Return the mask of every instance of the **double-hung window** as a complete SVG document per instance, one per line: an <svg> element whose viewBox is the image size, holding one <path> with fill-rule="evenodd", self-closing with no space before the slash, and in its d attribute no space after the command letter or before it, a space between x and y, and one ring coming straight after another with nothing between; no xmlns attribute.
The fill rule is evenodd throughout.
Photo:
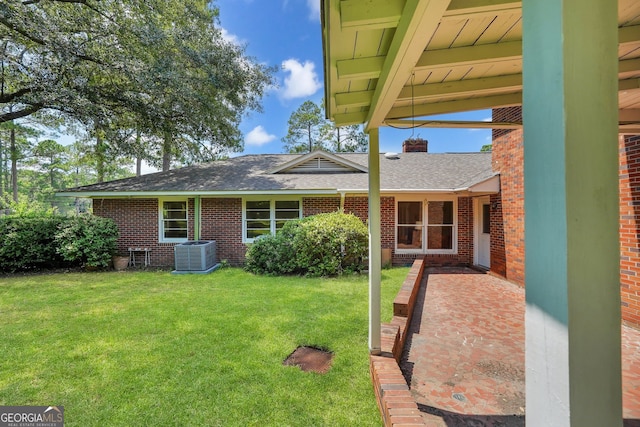
<svg viewBox="0 0 640 427"><path fill-rule="evenodd" d="M422 239L423 233L423 203L420 201L399 201L397 215L397 249L421 250L423 247Z"/></svg>
<svg viewBox="0 0 640 427"><path fill-rule="evenodd" d="M431 250L436 251L454 251L454 238L455 234L454 223L454 201L429 201L427 204L428 207L427 212L428 221L427 230L427 251Z"/></svg>
<svg viewBox="0 0 640 427"><path fill-rule="evenodd" d="M249 243L256 238L265 235L274 234L283 227L286 222L295 219L301 218L300 200L245 200L243 213L244 215L244 240Z"/></svg>
<svg viewBox="0 0 640 427"><path fill-rule="evenodd" d="M187 200L164 200L160 202L160 225L159 229L161 242L174 242L187 240L188 236L188 225L187 204Z"/></svg>
<svg viewBox="0 0 640 427"><path fill-rule="evenodd" d="M401 200L397 202L396 233L396 249L400 252L439 253L455 253L457 249L456 239L457 233L456 199L436 198L422 200Z"/></svg>

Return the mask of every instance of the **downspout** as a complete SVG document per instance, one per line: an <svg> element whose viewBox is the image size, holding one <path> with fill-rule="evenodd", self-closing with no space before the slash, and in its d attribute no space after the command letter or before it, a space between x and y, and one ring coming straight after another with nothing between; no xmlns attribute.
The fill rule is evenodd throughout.
<svg viewBox="0 0 640 427"><path fill-rule="evenodd" d="M345 202L346 193L343 191L341 191L340 194L340 211L343 212L344 212Z"/></svg>
<svg viewBox="0 0 640 427"><path fill-rule="evenodd" d="M195 196L194 199L194 240L201 240L201 200L200 196Z"/></svg>
<svg viewBox="0 0 640 427"><path fill-rule="evenodd" d="M369 130L369 153L368 158L369 198L368 203L369 215L369 348L370 354L377 355L381 353L381 234L380 171L379 140L379 128Z"/></svg>

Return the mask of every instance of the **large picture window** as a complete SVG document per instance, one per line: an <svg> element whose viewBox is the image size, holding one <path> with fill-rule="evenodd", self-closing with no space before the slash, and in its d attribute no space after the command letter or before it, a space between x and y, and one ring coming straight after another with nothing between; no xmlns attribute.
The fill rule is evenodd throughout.
<svg viewBox="0 0 640 427"><path fill-rule="evenodd" d="M244 208L244 233L245 241L250 241L263 235L274 234L283 227L286 222L301 217L300 200L246 200Z"/></svg>
<svg viewBox="0 0 640 427"><path fill-rule="evenodd" d="M187 200L174 201L161 201L160 224L160 240L169 242L174 241L183 241L188 239Z"/></svg>
<svg viewBox="0 0 640 427"><path fill-rule="evenodd" d="M400 252L441 253L454 253L457 249L456 240L457 232L456 228L457 224L456 203L455 199L447 200L436 199L397 201L396 239L396 249Z"/></svg>

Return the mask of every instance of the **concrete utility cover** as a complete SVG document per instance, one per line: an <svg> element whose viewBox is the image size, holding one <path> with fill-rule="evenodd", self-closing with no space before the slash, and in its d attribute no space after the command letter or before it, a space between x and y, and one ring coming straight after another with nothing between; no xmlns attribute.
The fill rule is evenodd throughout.
<svg viewBox="0 0 640 427"><path fill-rule="evenodd" d="M313 347L305 346L300 346L295 350L284 360L283 364L289 366L297 366L302 370L306 372L314 372L324 374L330 369L333 356L332 352Z"/></svg>

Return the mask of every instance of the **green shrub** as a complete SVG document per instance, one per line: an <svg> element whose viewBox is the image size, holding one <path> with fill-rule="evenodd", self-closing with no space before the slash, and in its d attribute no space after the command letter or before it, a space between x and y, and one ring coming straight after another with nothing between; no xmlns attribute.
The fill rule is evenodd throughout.
<svg viewBox="0 0 640 427"><path fill-rule="evenodd" d="M67 217L48 213L39 214L33 212L28 215L13 215L0 218L0 272L10 272L67 267L88 267L103 268L108 266L115 251L118 232L116 225L112 220L88 215Z"/></svg>
<svg viewBox="0 0 640 427"><path fill-rule="evenodd" d="M39 217L27 217L9 216L0 218L0 271L9 272L24 270L61 267L66 264L62 257L56 252L54 237L58 228L62 221L62 217L48 215Z"/></svg>
<svg viewBox="0 0 640 427"><path fill-rule="evenodd" d="M56 234L57 250L64 260L87 267L98 268L105 268L110 265L111 259L117 248L118 229L114 221L110 219L89 215L67 216Z"/></svg>
<svg viewBox="0 0 640 427"><path fill-rule="evenodd" d="M245 267L248 271L258 274L278 275L289 274L302 274L315 277L340 275L344 273L361 271L368 251L368 230L361 220L352 214L335 212L316 215L299 220L287 222L276 236L266 236L258 239L252 244L247 252Z"/></svg>

